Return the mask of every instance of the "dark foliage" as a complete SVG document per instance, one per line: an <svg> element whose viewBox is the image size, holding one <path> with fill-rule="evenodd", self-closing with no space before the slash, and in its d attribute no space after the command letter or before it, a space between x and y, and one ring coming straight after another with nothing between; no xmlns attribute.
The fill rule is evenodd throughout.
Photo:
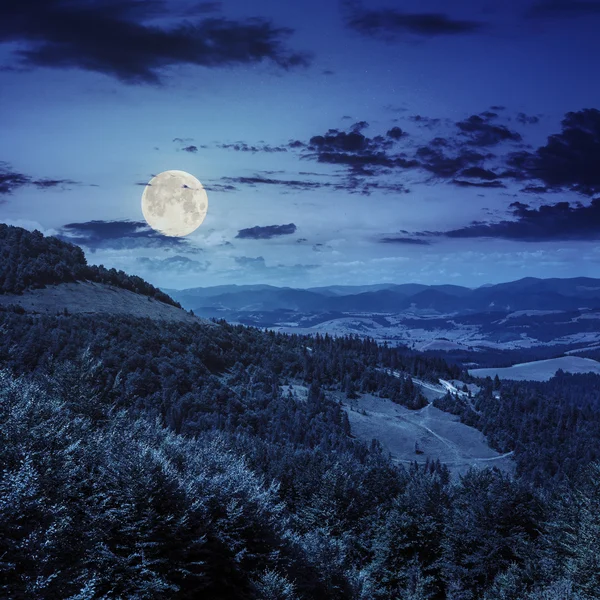
<svg viewBox="0 0 600 600"><path fill-rule="evenodd" d="M39 231L29 232L21 228L0 224L0 294L20 294L27 289L44 287L48 285L81 281L90 281L111 285L154 298L164 303L182 307L164 293L139 277L127 275L123 271L96 266L88 265L84 253L79 247L52 237L45 237Z"/></svg>
<svg viewBox="0 0 600 600"><path fill-rule="evenodd" d="M450 394L433 402L437 408L459 416L464 423L477 428L486 434L491 445L500 452L514 451L518 475L541 486L553 486L575 476L593 462L600 460L600 376L593 374L570 374L559 370L554 378L547 382L515 382L486 379L480 392L470 402Z"/></svg>

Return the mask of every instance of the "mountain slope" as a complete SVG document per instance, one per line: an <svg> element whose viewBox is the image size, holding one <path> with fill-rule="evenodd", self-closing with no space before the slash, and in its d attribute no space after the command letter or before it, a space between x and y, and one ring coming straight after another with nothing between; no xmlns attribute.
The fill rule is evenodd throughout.
<svg viewBox="0 0 600 600"><path fill-rule="evenodd" d="M56 285L48 285L44 288L26 290L20 294L0 294L0 310L19 307L27 312L52 315L59 314L82 314L129 315L135 317L192 323L204 320L170 304L166 304L149 296L145 296L112 285L85 281L72 283L63 283Z"/></svg>
<svg viewBox="0 0 600 600"><path fill-rule="evenodd" d="M76 246L53 237L45 237L39 231L30 232L21 228L0 224L0 308L54 315L58 313L105 314L117 314L171 321L188 322L198 322L197 318L183 310L179 304L162 291L136 276L131 276L119 271L98 266L88 265L83 251Z"/></svg>
<svg viewBox="0 0 600 600"><path fill-rule="evenodd" d="M30 232L22 228L0 224L0 294L21 294L26 290L42 288L49 285L87 281L115 286L142 295L154 298L163 303L181 308L181 306L166 294L139 277L128 275L122 271L96 266L88 265L83 251L77 246L51 236L46 237L38 231Z"/></svg>

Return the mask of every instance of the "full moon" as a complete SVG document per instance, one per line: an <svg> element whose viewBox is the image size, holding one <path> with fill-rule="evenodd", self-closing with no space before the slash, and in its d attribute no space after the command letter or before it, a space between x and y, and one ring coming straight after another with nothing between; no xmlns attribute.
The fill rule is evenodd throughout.
<svg viewBox="0 0 600 600"><path fill-rule="evenodd" d="M208 197L200 181L187 172L175 170L169 170L153 177L144 190L142 197L142 211L145 219L149 226L166 236L181 237L187 236L198 228L205 219L208 208Z"/></svg>

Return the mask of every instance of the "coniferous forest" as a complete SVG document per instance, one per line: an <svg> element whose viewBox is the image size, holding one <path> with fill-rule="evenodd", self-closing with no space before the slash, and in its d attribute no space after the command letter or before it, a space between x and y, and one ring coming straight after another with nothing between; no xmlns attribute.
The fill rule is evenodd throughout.
<svg viewBox="0 0 600 600"><path fill-rule="evenodd" d="M498 451L514 451L517 472L513 477L493 468L472 470L459 478L438 462L398 467L375 440L369 445L357 440L338 398L370 393L417 410L427 402L411 380L468 379L468 374L442 360L352 337L288 336L222 322L172 323L116 315L37 315L11 305L0 312L0 597L14 599L105 599L200 598L221 599L586 600L600 597L600 377L560 373L547 383L503 383L486 380L468 405L451 394L435 403L483 432ZM2 276L15 292L40 270L49 274L45 284L88 277L84 256L71 260L73 246L57 244L53 263L35 234L12 253ZM306 399L296 396L289 385L299 383L309 387ZM131 286L134 280L118 275L111 285ZM81 264L81 273L60 265ZM31 263L36 242L43 247Z"/></svg>

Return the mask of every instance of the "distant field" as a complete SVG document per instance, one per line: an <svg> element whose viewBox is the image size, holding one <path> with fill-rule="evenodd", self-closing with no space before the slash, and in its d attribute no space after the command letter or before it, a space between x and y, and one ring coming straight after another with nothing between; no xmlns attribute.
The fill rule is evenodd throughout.
<svg viewBox="0 0 600 600"><path fill-rule="evenodd" d="M449 467L454 475L464 474L471 467L485 468L494 466L506 471L512 471L514 463L511 458L511 453L501 455L489 447L485 437L480 431L459 422L458 417L442 411L430 405L418 411L412 411L389 400L366 394L355 400L349 400L340 395L349 418L352 433L368 444L373 439L378 439L386 453L390 453L393 460L398 463L409 464L415 461L423 464L427 459L434 460L438 459ZM422 453L415 453L415 442Z"/></svg>
<svg viewBox="0 0 600 600"><path fill-rule="evenodd" d="M483 378L489 376L493 378L497 375L501 379L522 381L526 380L541 381L546 381L552 378L555 374L557 370L561 369L566 372L575 373L585 373L592 372L600 375L600 362L591 359L574 356L565 356L563 357L518 364L505 368L487 368L470 370L469 373L473 376Z"/></svg>

